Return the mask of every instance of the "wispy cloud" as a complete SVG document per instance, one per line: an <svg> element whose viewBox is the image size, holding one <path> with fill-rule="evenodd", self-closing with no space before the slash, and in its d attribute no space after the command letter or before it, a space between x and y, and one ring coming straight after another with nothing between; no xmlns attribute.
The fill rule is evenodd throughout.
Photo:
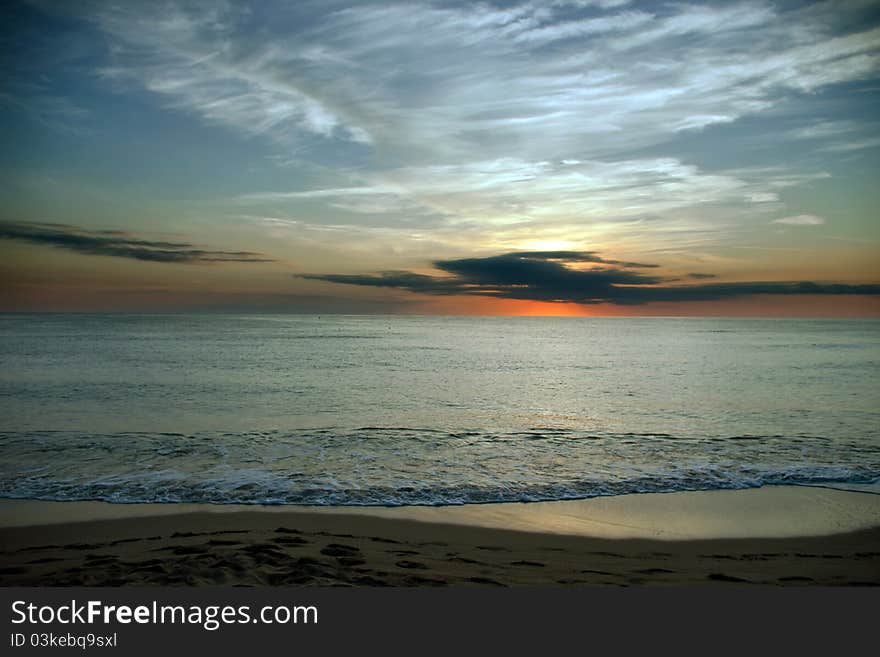
<svg viewBox="0 0 880 657"><path fill-rule="evenodd" d="M249 187L256 177L222 188L203 208L244 220L267 240L279 236L299 248L323 245L336 254L404 254L408 261L388 268L407 269L431 258L540 249L540 243L614 250L635 261L650 260L646 253L692 253L753 244L774 225L817 225L809 207L790 208L799 186L830 178L833 163L852 159L878 143L873 124L860 111L834 113L848 102L842 92L880 73L880 26L868 3L784 3L756 0L710 3L579 0L496 2L205 2L121 3L110 0L85 0L63 8L101 34L106 54L88 59L96 86L149 99L158 107L251 140L262 148L260 166L274 157L280 168ZM762 139L741 137L747 119L763 126ZM699 270L706 261L695 258L674 263L677 272ZM371 271L379 256L372 256L352 265ZM593 261L593 265L628 270L632 264ZM32 0L52 12L62 9L44 0ZM789 157L789 148L809 153L811 157ZM559 260L532 258L547 265L564 266Z"/></svg>
<svg viewBox="0 0 880 657"><path fill-rule="evenodd" d="M770 189L795 184L787 174L760 172L708 173L674 158L658 158L612 161L568 159L561 161L528 161L516 158L502 158L457 165L426 165L351 174L360 185L287 192L266 192L241 195L234 200L244 204L283 204L306 200L323 199L335 206L368 212L373 206L391 216L396 212L439 214L456 223L475 218L494 225L515 224L525 221L577 220L581 221L620 220L647 215L654 215L686 207L742 202L746 199L756 202L778 200Z"/></svg>
<svg viewBox="0 0 880 657"><path fill-rule="evenodd" d="M124 231L112 230L92 231L64 224L20 222L0 222L0 239L10 239L51 246L90 255L109 256L154 262L191 264L196 263L241 262L250 263L271 261L258 253L243 251L217 251L201 249L190 243L150 240L135 236Z"/></svg>
<svg viewBox="0 0 880 657"><path fill-rule="evenodd" d="M861 139L854 139L846 141L842 141L828 145L823 149L827 152L831 152L844 153L872 148L880 147L880 138L876 137L868 137Z"/></svg>
<svg viewBox="0 0 880 657"><path fill-rule="evenodd" d="M878 124L872 121L857 122L850 120L842 121L820 121L791 130L788 134L792 137L799 140L809 140L818 144L817 148L820 152L831 153L847 153L876 147L880 146L880 140L877 136Z"/></svg>
<svg viewBox="0 0 880 657"><path fill-rule="evenodd" d="M825 224L825 219L819 216L810 214L801 214L775 219L770 223L777 224L795 226L813 226Z"/></svg>
<svg viewBox="0 0 880 657"><path fill-rule="evenodd" d="M354 125L350 125L320 98L320 82L301 75L301 71L335 61L332 53L325 53L318 44L290 47L288 39L267 40L256 37L245 25L249 12L245 6L229 3L181 3L122 5L99 2L91 5L84 15L114 40L114 63L98 71L106 81L138 85L166 99L171 106L197 115L208 122L228 127L248 135L263 136L289 146L304 134L369 142L369 136Z"/></svg>
<svg viewBox="0 0 880 657"><path fill-rule="evenodd" d="M865 78L878 70L878 30L873 28L836 35L834 10L783 10L770 3L748 0L720 5L669 4L634 7L625 2L525 3L504 9L487 4L440 7L430 3L364 4L319 12L313 4L272 6L273 23L260 23L253 13L234 3L173 3L153 4L83 3L82 13L112 39L115 64L102 68L105 78L137 84L167 99L174 106L242 132L289 142L306 135L374 144L375 148L416 150L433 159L461 158L476 145L484 155L498 156L515 141L527 156L544 157L564 151L595 157L668 139L677 131L732 121L775 105L791 92L811 91L827 85Z"/></svg>
<svg viewBox="0 0 880 657"><path fill-rule="evenodd" d="M72 134L85 134L89 131L84 122L91 114L90 110L77 103L67 96L52 92L46 84L7 79L2 81L3 89L0 93L0 106L10 107L22 112L32 120L54 131Z"/></svg>
<svg viewBox="0 0 880 657"><path fill-rule="evenodd" d="M756 295L880 295L880 284L861 285L816 283L811 281L712 283L672 286L667 279L631 270L634 263L618 263L597 257L595 253L551 252L515 252L496 256L435 261L434 266L446 275L437 276L400 271L360 275L326 274L303 274L302 278L350 285L397 288L417 293L439 295L473 295L512 299L586 304L609 303L621 305L638 305L657 301L673 302L706 301ZM610 266L582 268L577 265L586 262L615 263ZM693 273L688 276L695 279L711 278L711 274Z"/></svg>
<svg viewBox="0 0 880 657"><path fill-rule="evenodd" d="M852 121L819 121L792 130L789 134L793 137L799 139L826 139L830 137L836 137L842 134L850 133L859 129L859 125Z"/></svg>

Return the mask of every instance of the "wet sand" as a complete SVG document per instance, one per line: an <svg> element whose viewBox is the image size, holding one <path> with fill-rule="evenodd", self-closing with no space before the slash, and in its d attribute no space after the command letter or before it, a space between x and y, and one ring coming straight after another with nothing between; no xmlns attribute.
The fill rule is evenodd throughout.
<svg viewBox="0 0 880 657"><path fill-rule="evenodd" d="M476 505L461 507L376 509L209 506L205 505L114 505L102 503L0 502L0 585L93 586L150 585L488 586L807 585L841 586L880 585L880 495L801 487L770 487L754 490L635 495L567 502Z"/></svg>

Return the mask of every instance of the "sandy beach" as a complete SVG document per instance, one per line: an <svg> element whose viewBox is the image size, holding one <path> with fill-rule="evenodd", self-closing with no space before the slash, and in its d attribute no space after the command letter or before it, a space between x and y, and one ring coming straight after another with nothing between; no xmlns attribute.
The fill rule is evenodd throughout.
<svg viewBox="0 0 880 657"><path fill-rule="evenodd" d="M6 501L0 504L1 585L92 586L153 585L481 586L812 585L835 586L880 585L880 495L806 487L769 487L751 490L634 495L565 502L448 507L358 508L247 507L192 505L116 505L93 502Z"/></svg>

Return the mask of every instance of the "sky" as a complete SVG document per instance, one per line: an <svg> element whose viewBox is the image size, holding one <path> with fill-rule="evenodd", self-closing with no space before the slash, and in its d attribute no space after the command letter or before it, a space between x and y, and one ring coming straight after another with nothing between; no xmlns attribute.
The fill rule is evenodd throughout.
<svg viewBox="0 0 880 657"><path fill-rule="evenodd" d="M129 2L34 0L4 3L0 13L0 311L171 311L561 315L880 316L880 5L876 2L641 2L622 0L539 0L502 2L283 2Z"/></svg>

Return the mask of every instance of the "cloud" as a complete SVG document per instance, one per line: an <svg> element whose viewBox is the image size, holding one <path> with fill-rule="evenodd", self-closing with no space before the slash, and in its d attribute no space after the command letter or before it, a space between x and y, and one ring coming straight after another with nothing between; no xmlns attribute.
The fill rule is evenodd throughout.
<svg viewBox="0 0 880 657"><path fill-rule="evenodd" d="M583 8L593 7L612 8L629 4L631 0L552 0L551 4L555 6Z"/></svg>
<svg viewBox="0 0 880 657"><path fill-rule="evenodd" d="M852 121L818 121L790 131L790 136L797 139L825 139L831 137L836 137L841 134L849 133L859 129L859 124Z"/></svg>
<svg viewBox="0 0 880 657"><path fill-rule="evenodd" d="M800 140L813 140L822 144L817 150L826 153L847 153L880 146L880 138L876 137L878 126L877 122L866 121L860 122L849 120L818 121L787 132L788 136Z"/></svg>
<svg viewBox="0 0 880 657"><path fill-rule="evenodd" d="M582 0L495 2L281 2L245 3L187 0L143 4L96 0L62 4L32 0L49 11L78 16L101 52L76 64L96 74L86 87L132 94L140 106L174 110L197 122L253 139L242 159L263 147L289 166L283 173L225 186L241 212L298 219L297 238L310 245L318 240L350 255L370 240L385 252L420 258L426 253L460 255L477 243L497 254L545 242L625 245L631 253L717 248L751 238L754 226L811 208L785 209L780 190L810 180L818 172L876 145L876 129L853 92L880 72L880 27L871 5L809 4L748 0L715 3ZM764 175L756 166L773 167L775 161L786 167ZM818 157L805 158L791 149L812 149ZM753 125L767 137L742 136Z"/></svg>
<svg viewBox="0 0 880 657"><path fill-rule="evenodd" d="M59 132L70 134L85 134L89 131L83 126L83 120L90 116L90 111L64 96L54 95L45 91L45 84L3 80L5 89L0 92L0 107L7 106L23 112L29 117L43 126Z"/></svg>
<svg viewBox="0 0 880 657"><path fill-rule="evenodd" d="M156 94L174 107L248 135L259 135L288 145L309 138L361 143L423 162L470 160L475 148L485 156L500 157L515 143L523 156L538 159L568 151L599 157L667 141L679 131L726 123L778 106L794 93L809 92L831 84L867 79L879 69L878 30L865 21L855 30L832 5L788 8L753 0L710 5L678 3L634 5L623 0L576 0L548 3L535 0L501 8L492 4L386 3L269 3L261 12L233 3L212 2L122 3L92 0L74 11L106 35L113 61L99 69L104 80L133 85Z"/></svg>
<svg viewBox="0 0 880 657"><path fill-rule="evenodd" d="M249 136L261 136L289 147L309 136L369 144L371 137L325 96L324 73L347 63L322 46L319 40L297 39L296 33L270 34L276 27L269 23L254 31L253 12L245 6L224 2L171 2L158 5L141 4L127 5L99 1L89 3L81 15L107 35L112 43L112 63L99 69L98 74L104 81L121 87L134 85L164 98L169 106L196 115L209 124L220 125ZM269 12L285 25L298 10L280 5ZM301 47L290 46L295 41L303 43Z"/></svg>
<svg viewBox="0 0 880 657"><path fill-rule="evenodd" d="M819 216L808 214L802 214L775 219L771 223L776 224L798 226L810 226L821 225L825 223L825 219Z"/></svg>
<svg viewBox="0 0 880 657"><path fill-rule="evenodd" d="M688 207L740 203L743 198L776 199L768 186L786 186L800 182L782 173L737 171L734 176L723 172L709 173L670 157L659 157L605 161L575 159L530 161L510 156L489 160L478 160L466 164L411 166L355 174L360 184L285 192L262 192L242 195L233 199L236 203L285 205L302 201L325 200L334 207L363 212L385 212L388 217L401 212L410 217L416 214L442 216L458 221L474 218L489 224L561 220L571 224L573 219L596 221L607 219L619 220L657 214Z"/></svg>
<svg viewBox="0 0 880 657"><path fill-rule="evenodd" d="M597 253L590 251L537 251L529 252L525 251L500 257L507 257L514 256L518 259L529 259L555 261L570 262L583 262L598 263L610 265L618 265L629 268L655 268L660 266L656 264L651 264L619 261L615 260L610 260L600 257Z"/></svg>
<svg viewBox="0 0 880 657"><path fill-rule="evenodd" d="M718 277L714 274L708 273L695 272L691 272L686 275L688 278L696 280L710 279Z"/></svg>
<svg viewBox="0 0 880 657"><path fill-rule="evenodd" d="M880 147L880 138L873 137L863 139L840 142L828 145L823 150L827 152L838 153L844 153L866 149Z"/></svg>
<svg viewBox="0 0 880 657"><path fill-rule="evenodd" d="M516 37L517 41L536 44L601 34L628 31L650 23L654 17L650 14L640 11L632 11L603 17L558 23L548 26L521 32Z"/></svg>
<svg viewBox="0 0 880 657"><path fill-rule="evenodd" d="M245 262L250 263L271 261L257 253L245 251L215 251L200 249L189 243L146 240L118 230L108 230L92 231L69 225L50 223L0 222L0 239L22 240L32 243L48 245L89 255L112 256L152 262L183 263Z"/></svg>
<svg viewBox="0 0 880 657"><path fill-rule="evenodd" d="M664 285L665 279L629 270L632 265L594 267L586 269L575 266L584 263L618 263L599 258L592 252L561 252L515 252L495 256L435 261L434 266L446 275L436 276L399 271L360 275L326 274L302 274L301 278L353 285L396 288L418 293L442 295L473 295L512 299L587 304L608 303L622 305L638 305L657 301L672 302L707 301L754 295L838 295L849 294L880 295L880 284L827 284L803 281L771 282L712 283L674 286ZM689 274L693 278L709 278L711 274Z"/></svg>

